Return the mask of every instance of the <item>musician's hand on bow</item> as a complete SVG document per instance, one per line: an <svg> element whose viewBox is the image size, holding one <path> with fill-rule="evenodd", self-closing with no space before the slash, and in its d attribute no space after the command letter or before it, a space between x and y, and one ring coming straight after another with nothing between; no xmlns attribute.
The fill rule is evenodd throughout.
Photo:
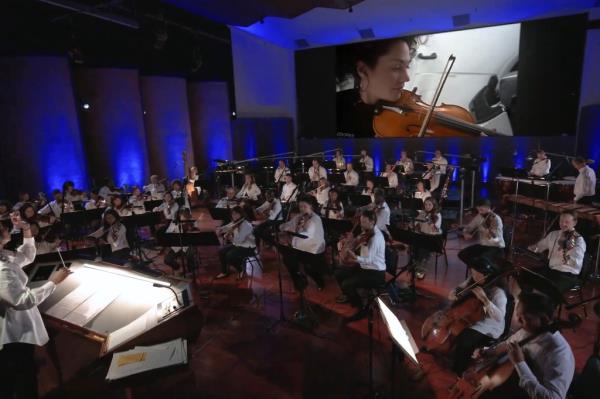
<svg viewBox="0 0 600 399"><path fill-rule="evenodd" d="M455 301L457 298L456 294L456 290L452 290L448 295L448 299L451 301Z"/></svg>
<svg viewBox="0 0 600 399"><path fill-rule="evenodd" d="M477 286L472 289L473 294L477 297L478 301L479 300L485 305L489 304L490 301L485 292L481 286Z"/></svg>
<svg viewBox="0 0 600 399"><path fill-rule="evenodd" d="M528 250L532 252L537 253L538 248L537 247L536 245L531 245L527 247Z"/></svg>
<svg viewBox="0 0 600 399"><path fill-rule="evenodd" d="M516 364L525 360L523 351L519 344L515 342L510 342L508 345L509 348L508 353L510 359L513 364Z"/></svg>

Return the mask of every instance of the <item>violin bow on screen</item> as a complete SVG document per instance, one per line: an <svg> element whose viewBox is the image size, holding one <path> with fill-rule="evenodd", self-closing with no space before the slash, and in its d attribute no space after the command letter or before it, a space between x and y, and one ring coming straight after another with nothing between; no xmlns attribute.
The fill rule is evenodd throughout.
<svg viewBox="0 0 600 399"><path fill-rule="evenodd" d="M453 66L456 59L455 55L450 55L442 73L441 77L426 115L423 121L419 132L417 137L424 137L426 131L431 119L438 100L442 90L446 82L448 76L451 71Z"/></svg>

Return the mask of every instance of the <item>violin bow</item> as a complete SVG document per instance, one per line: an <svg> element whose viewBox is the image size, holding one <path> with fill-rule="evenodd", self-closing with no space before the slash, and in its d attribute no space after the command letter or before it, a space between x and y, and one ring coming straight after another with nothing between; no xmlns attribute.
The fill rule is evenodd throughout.
<svg viewBox="0 0 600 399"><path fill-rule="evenodd" d="M455 55L450 55L442 73L442 75L437 87L430 105L417 137L424 137L427 128L433 115L433 113L442 90L451 71L453 66L456 59Z"/></svg>

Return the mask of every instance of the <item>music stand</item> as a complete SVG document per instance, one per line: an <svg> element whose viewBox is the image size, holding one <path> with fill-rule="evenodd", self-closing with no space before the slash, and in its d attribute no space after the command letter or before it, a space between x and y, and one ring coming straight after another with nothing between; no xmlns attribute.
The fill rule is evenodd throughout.
<svg viewBox="0 0 600 399"><path fill-rule="evenodd" d="M375 183L376 187L389 188L389 181L387 177L380 177L382 176L374 178L376 179Z"/></svg>
<svg viewBox="0 0 600 399"><path fill-rule="evenodd" d="M143 264L148 264L152 262L148 259L143 260L145 255L142 250L142 241L138 233L138 228L148 226L154 226L160 223L161 212L148 212L141 214L134 214L122 218L121 221L130 233L132 247L131 249L137 254L139 261Z"/></svg>
<svg viewBox="0 0 600 399"><path fill-rule="evenodd" d="M155 208L161 205L164 202L161 200L147 200L149 201L144 201L144 206L146 211L148 212L152 212L154 208Z"/></svg>
<svg viewBox="0 0 600 399"><path fill-rule="evenodd" d="M214 220L220 220L224 222L229 221L231 216L230 215L230 209L224 208L209 208L209 213Z"/></svg>
<svg viewBox="0 0 600 399"><path fill-rule="evenodd" d="M343 173L333 173L328 175L328 179L331 185L336 186L342 186L346 181Z"/></svg>
<svg viewBox="0 0 600 399"><path fill-rule="evenodd" d="M372 200L370 195L354 194L349 194L348 197L349 203L350 203L355 207L362 207L371 204Z"/></svg>
<svg viewBox="0 0 600 399"><path fill-rule="evenodd" d="M209 231L207 232L189 232L165 233L157 235L157 245L163 247L178 247L182 248L187 247L189 252L189 247L208 246L219 246L220 244L217 236L214 231ZM182 263L183 272L191 271L194 283L196 277L194 267L190 270L189 265L186 264L186 258L184 255Z"/></svg>

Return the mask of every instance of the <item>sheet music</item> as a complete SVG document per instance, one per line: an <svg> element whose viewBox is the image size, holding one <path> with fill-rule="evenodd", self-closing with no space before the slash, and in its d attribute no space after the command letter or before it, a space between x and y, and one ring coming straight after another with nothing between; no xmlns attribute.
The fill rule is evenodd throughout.
<svg viewBox="0 0 600 399"><path fill-rule="evenodd" d="M408 327L404 322L399 320L393 312L383 302L380 298L376 298L384 321L387 326L393 340L401 349L406 354L417 364L419 364L416 355L418 352L418 348L416 345Z"/></svg>
<svg viewBox="0 0 600 399"><path fill-rule="evenodd" d="M94 295L97 289L96 284L82 284L76 288L53 306L46 311L46 314L61 319L63 319L77 307L93 295Z"/></svg>
<svg viewBox="0 0 600 399"><path fill-rule="evenodd" d="M84 326L101 312L120 295L120 291L116 289L111 289L107 287L96 292L86 300L78 306L64 318L64 320L79 326Z"/></svg>

